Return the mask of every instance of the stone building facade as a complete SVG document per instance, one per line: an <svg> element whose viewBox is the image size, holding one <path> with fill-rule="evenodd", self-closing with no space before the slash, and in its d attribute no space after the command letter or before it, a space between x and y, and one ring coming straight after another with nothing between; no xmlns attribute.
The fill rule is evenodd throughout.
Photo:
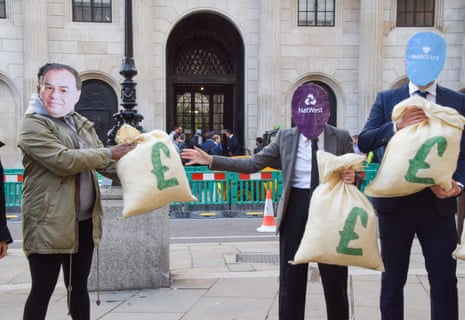
<svg viewBox="0 0 465 320"><path fill-rule="evenodd" d="M406 81L403 63L405 44L410 36L419 31L436 31L445 37L448 47L446 63L439 80L442 85L457 90L465 89L465 2L461 0L325 0L334 15L328 26L300 26L298 20L302 6L314 1L298 0L133 0L133 40L136 71L137 110L144 118L142 125L146 131L161 129L168 131L174 123L193 123L192 131L197 125L206 130L220 131L233 128L247 149L253 150L256 137L278 125L283 128L291 126L291 101L293 93L299 85L312 81L322 85L328 92L331 101L332 123L355 134L362 128L377 91L394 87ZM86 88L79 108L94 121L102 133L111 123L111 115L119 110L122 77L119 73L125 50L125 0L111 0L111 22L76 22L73 17L74 0L5 0L5 18L0 18L0 139L7 144L0 151L5 168L21 168L21 155L16 146L17 125L27 107L30 94L36 90L36 70L46 62L60 62L72 65L80 71ZM433 3L432 25L428 26L400 27L397 20L399 6L407 2ZM180 112L182 108L198 98L200 102L199 117ZM201 62L201 67L190 64L197 59ZM190 54L195 52L199 55L193 60ZM211 52L216 58L210 64ZM189 112L197 112L197 104Z"/></svg>

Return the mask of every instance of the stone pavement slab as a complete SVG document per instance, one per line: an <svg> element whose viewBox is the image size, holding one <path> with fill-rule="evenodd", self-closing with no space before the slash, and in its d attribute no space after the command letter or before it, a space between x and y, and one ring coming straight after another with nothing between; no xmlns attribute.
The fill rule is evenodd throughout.
<svg viewBox="0 0 465 320"><path fill-rule="evenodd" d="M100 292L101 305L96 307L97 296L95 292L91 292L92 312L92 319L105 320L238 320L277 320L278 306L277 298L278 290L278 241L264 241L263 242L207 243L175 244L170 245L170 269L171 283L169 288ZM29 273L26 260L21 249L10 248L7 257L0 261L0 319L21 320L24 303L30 286ZM375 320L380 319L378 308L380 281L380 272L350 266L349 294L354 320ZM418 243L416 241L412 250L412 259L405 294L406 319L429 319L429 286ZM325 310L323 294L316 265L310 264L306 311L306 320L325 320ZM60 279L51 301L47 320L66 320L66 292ZM457 269L461 320L465 318L465 261L459 261Z"/></svg>

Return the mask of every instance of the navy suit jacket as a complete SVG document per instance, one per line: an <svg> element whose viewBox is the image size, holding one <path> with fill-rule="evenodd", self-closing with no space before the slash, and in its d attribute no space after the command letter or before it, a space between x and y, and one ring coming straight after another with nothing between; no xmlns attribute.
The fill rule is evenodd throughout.
<svg viewBox="0 0 465 320"><path fill-rule="evenodd" d="M385 147L394 134L392 119L391 117L394 106L401 101L409 97L408 83L400 87L378 93L365 126L359 135L358 144L361 151L366 153L373 150ZM436 103L440 105L450 107L455 109L461 114L465 116L465 95L437 85ZM456 170L452 178L457 181L465 185L465 144L464 133L462 133L461 146ZM457 202L455 197L444 199L435 198L437 210L440 214L447 215L456 213L457 209ZM389 212L394 210L400 198L372 198L374 206L379 212ZM420 192L432 192L428 189Z"/></svg>

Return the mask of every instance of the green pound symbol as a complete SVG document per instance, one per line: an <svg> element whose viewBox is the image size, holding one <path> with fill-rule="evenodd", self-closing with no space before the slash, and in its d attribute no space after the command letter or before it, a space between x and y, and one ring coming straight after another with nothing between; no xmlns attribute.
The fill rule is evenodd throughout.
<svg viewBox="0 0 465 320"><path fill-rule="evenodd" d="M151 171L155 176L158 182L158 189L161 190L171 187L177 186L179 183L177 179L173 178L165 180L164 173L169 170L169 167L163 165L161 161L160 154L161 150L169 159L170 155L170 152L168 148L164 143L158 142L153 145L152 149L152 153L151 157L153 166L153 170Z"/></svg>
<svg viewBox="0 0 465 320"><path fill-rule="evenodd" d="M368 227L367 226L368 220L368 216L367 212L363 209L358 207L354 207L349 214L345 222L344 229L341 231L339 231L340 236L340 240L338 246L336 247L336 251L341 254L356 256L363 256L363 249L359 248L351 248L348 246L350 241L353 240L359 239L358 234L354 231L357 220L357 217L360 217L361 223L364 228Z"/></svg>
<svg viewBox="0 0 465 320"><path fill-rule="evenodd" d="M414 183L433 185L435 184L434 178L425 178L417 177L417 172L422 169L426 169L430 168L430 164L424 161L434 146L437 145L438 156L442 157L447 147L447 141L444 137L440 136L436 136L429 139L421 146L413 159L409 160L409 167L407 172L404 178L408 181Z"/></svg>

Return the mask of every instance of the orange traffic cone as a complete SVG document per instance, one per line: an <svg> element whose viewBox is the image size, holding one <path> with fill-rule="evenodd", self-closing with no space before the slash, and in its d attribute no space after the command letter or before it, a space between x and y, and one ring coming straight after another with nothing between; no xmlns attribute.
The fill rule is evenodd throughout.
<svg viewBox="0 0 465 320"><path fill-rule="evenodd" d="M259 228L255 229L259 232L276 232L276 227L274 217L274 213L271 194L271 190L267 190L266 193L266 199L264 209L264 214L262 224Z"/></svg>

